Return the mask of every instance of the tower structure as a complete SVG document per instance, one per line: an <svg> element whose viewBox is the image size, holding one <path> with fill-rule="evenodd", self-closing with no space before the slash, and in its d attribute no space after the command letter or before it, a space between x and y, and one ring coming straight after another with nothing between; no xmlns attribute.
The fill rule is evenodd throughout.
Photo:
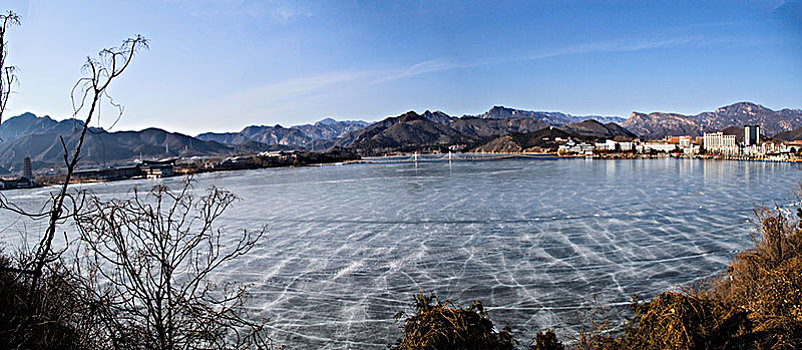
<svg viewBox="0 0 802 350"><path fill-rule="evenodd" d="M30 179L29 180L33 178L32 173L31 161L29 156L26 156L23 161L23 177Z"/></svg>

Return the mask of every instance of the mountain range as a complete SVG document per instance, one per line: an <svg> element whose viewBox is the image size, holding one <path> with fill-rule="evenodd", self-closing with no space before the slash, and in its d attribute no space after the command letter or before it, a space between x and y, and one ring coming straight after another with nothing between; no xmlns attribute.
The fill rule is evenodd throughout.
<svg viewBox="0 0 802 350"><path fill-rule="evenodd" d="M783 141L787 141L802 140L802 127L792 130L776 134L772 137L773 139Z"/></svg>
<svg viewBox="0 0 802 350"><path fill-rule="evenodd" d="M259 125L248 126L238 132L200 134L196 137L154 128L137 131L109 132L100 128L90 128L83 154L82 165L98 165L125 162L137 158L161 158L177 156L202 156L257 152L267 150L324 150L335 146L352 148L363 154L376 154L399 151L444 149L453 145L468 148L480 147L490 142L507 142L505 147L514 148L510 140L522 149L545 146L531 140L551 137L535 135L521 136L547 129L549 134L563 132L567 135L595 139L660 139L668 136L687 135L698 136L705 132L723 130L737 135L744 124L759 124L763 136L773 136L779 140L793 140L802 138L802 109L773 110L751 102L740 102L711 111L693 115L660 112L646 113L633 112L628 119L612 116L575 116L558 112L530 111L497 106L479 115L451 116L441 111L409 112L372 123L363 121L339 121L329 118L314 123L288 127ZM30 112L3 121L0 125L0 167L20 169L24 156L30 156L35 168L59 167L62 162L60 136L69 144L74 143L83 122L72 119L57 121L47 116L38 117ZM507 141L498 139L508 135Z"/></svg>
<svg viewBox="0 0 802 350"><path fill-rule="evenodd" d="M552 151L559 146L558 138L566 139L570 137L582 141L594 141L594 137L578 135L557 127L548 127L537 131L528 133L513 133L498 137L488 142L473 149L474 152L499 152L503 153L520 152L535 152Z"/></svg>
<svg viewBox="0 0 802 350"><path fill-rule="evenodd" d="M626 118L615 116L600 116L596 115L584 116L574 116L559 112L531 111L510 108L502 106L494 106L488 111L482 114L473 116L481 119L526 118L538 119L550 125L558 126L572 123L576 123L591 119L596 120L602 123L614 123L621 124Z"/></svg>
<svg viewBox="0 0 802 350"><path fill-rule="evenodd" d="M212 132L199 134L196 138L206 141L214 141L226 144L240 144L249 140L271 145L275 144L308 148L315 140L328 139L335 139L347 133L365 128L371 123L360 121L337 121L331 118L327 118L312 124L299 125L286 128L278 124L274 126L256 125L245 127L241 132L217 133Z"/></svg>
<svg viewBox="0 0 802 350"><path fill-rule="evenodd" d="M427 111L421 114L411 111L397 117L388 118L364 128L354 139L338 145L353 148L367 155L399 151L419 150L423 151L442 150L451 145L460 145L466 148L471 148L482 145L501 136L533 133L542 130L558 130L567 136L584 137L592 139L633 139L638 137L612 121L604 124L594 119L583 119L579 122L562 123L567 119L548 119L553 125L536 118L532 114L510 113L492 116L464 116L460 118L453 118L440 111L431 112ZM490 111L499 110L503 107L495 107Z"/></svg>
<svg viewBox="0 0 802 350"><path fill-rule="evenodd" d="M150 128L139 131L108 132L99 128L91 128L86 137L81 156L81 166L112 164L130 161L137 158L161 158L181 156L194 156L225 155L233 153L251 153L274 149L289 149L289 147L264 144L250 141L237 145L227 145L212 141L203 141L187 135L168 132L162 129ZM35 169L63 167L63 148L61 144L61 137L71 150L76 143L83 125L83 121L72 119L56 121L47 116L38 117L29 112L19 116L10 118L0 125L0 167L20 169L24 157L29 156Z"/></svg>
<svg viewBox="0 0 802 350"><path fill-rule="evenodd" d="M802 127L802 109L784 109L775 111L760 105L748 102L740 102L728 106L719 108L712 112L703 112L696 115L684 115L680 114L655 112L646 114L637 112L633 112L627 120L621 123L622 126L643 138L650 139L659 139L669 136L689 135L694 136L699 136L704 132L713 132L722 130L730 126L742 127L744 125L761 125L761 135L770 136Z"/></svg>

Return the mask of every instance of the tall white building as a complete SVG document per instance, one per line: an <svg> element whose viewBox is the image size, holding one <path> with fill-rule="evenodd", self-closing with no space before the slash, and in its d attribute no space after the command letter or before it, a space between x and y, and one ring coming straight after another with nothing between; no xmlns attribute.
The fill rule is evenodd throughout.
<svg viewBox="0 0 802 350"><path fill-rule="evenodd" d="M758 125L744 125L744 146L759 145L760 126Z"/></svg>
<svg viewBox="0 0 802 350"><path fill-rule="evenodd" d="M738 148L736 142L736 135L726 135L721 132L716 132L714 133L704 133L703 138L703 147L707 152L712 153L728 154L729 155L738 153Z"/></svg>

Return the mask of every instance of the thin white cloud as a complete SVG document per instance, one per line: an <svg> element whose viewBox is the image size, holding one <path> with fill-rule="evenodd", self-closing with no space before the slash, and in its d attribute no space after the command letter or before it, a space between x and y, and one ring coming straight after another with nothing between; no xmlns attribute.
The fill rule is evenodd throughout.
<svg viewBox="0 0 802 350"><path fill-rule="evenodd" d="M431 59L417 63L406 69L388 72L372 81L371 84L375 84L435 72L457 69L469 68L515 62L531 61L559 57L577 55L623 52L629 52L680 47L694 45L708 46L718 44L755 44L742 38L718 38L712 39L699 36L685 36L687 37L638 39L603 41L561 48L533 54L510 57L491 58L484 60L470 63L456 62L451 59L445 58Z"/></svg>
<svg viewBox="0 0 802 350"><path fill-rule="evenodd" d="M575 46L567 47L522 58L521 60L537 60L556 57L584 54L624 52L631 52L655 49L671 48L689 44L700 39L696 37L681 37L679 38L655 39L633 40L628 40L606 41Z"/></svg>
<svg viewBox="0 0 802 350"><path fill-rule="evenodd" d="M423 74L454 69L471 67L476 65L468 64L458 63L446 58L438 58L419 62L404 70L400 71L388 72L385 74L380 76L370 83L373 84L415 76Z"/></svg>
<svg viewBox="0 0 802 350"><path fill-rule="evenodd" d="M178 6L188 12L191 16L200 17L239 17L262 18L267 19L273 22L284 24L295 18L304 17L310 17L311 13L308 7L301 6L297 3L283 0L257 1L236 0L214 1L202 0L198 1L178 0L166 0L167 2Z"/></svg>
<svg viewBox="0 0 802 350"><path fill-rule="evenodd" d="M278 82L242 91L235 92L224 99L227 100L250 101L262 105L291 99L306 95L310 93L332 87L336 85L357 80L368 75L366 72L335 72L320 75L296 78Z"/></svg>

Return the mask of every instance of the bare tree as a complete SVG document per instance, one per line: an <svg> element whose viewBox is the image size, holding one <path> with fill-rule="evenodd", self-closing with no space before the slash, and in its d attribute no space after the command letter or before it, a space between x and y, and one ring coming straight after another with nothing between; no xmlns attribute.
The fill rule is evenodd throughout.
<svg viewBox="0 0 802 350"><path fill-rule="evenodd" d="M74 118L76 127L68 142L60 138L66 170L64 182L38 211L27 211L8 201L0 194L0 208L36 220L48 220L45 229L37 244L31 247L20 247L16 259L0 264L0 278L3 282L3 293L8 297L6 307L10 309L12 318L0 328L0 343L13 347L34 348L98 348L92 344L105 344L96 327L100 321L109 319L106 307L98 300L92 298L94 292L80 288L83 279L65 266L60 257L64 250L53 251L53 240L60 224L73 217L81 209L84 192L68 192L71 179L80 158L82 146L92 120L100 118L100 105L106 101L122 112L121 107L110 99L106 91L113 80L119 77L129 65L136 52L147 47L147 40L139 35L124 41L120 47L102 50L96 58L88 58L83 68L86 76L77 82L71 94L74 102ZM15 77L13 67L2 67L3 83L2 106L4 109ZM19 18L12 12L1 17L3 28L3 39L9 25L19 23ZM4 40L0 40L3 44L3 61L6 53ZM85 113L83 118L79 119L80 113Z"/></svg>
<svg viewBox="0 0 802 350"><path fill-rule="evenodd" d="M6 58L8 53L7 46L6 35L7 31L11 26L20 24L20 19L18 15L12 11L7 12L9 13L0 14L0 123L2 123L3 114L6 108L9 97L12 91L12 87L16 80L15 72L16 66L6 65Z"/></svg>
<svg viewBox="0 0 802 350"><path fill-rule="evenodd" d="M248 320L243 305L246 290L243 284L233 283L217 284L212 281L213 275L220 267L250 251L264 234L265 227L252 231L230 232L214 223L237 198L232 193L213 187L198 197L188 178L179 191L173 191L159 184L143 195L135 189L132 198L125 200L115 199L104 201L96 197L88 197L87 208L78 218L81 246L79 258L83 275L89 276L90 288L97 291L100 299L105 300L114 318L109 326L113 341L123 347L158 349L211 349L270 348L262 325Z"/></svg>
<svg viewBox="0 0 802 350"><path fill-rule="evenodd" d="M120 47L101 50L97 58L88 57L83 69L87 76L78 80L71 93L74 110L73 118L77 118L84 110L88 110L84 119L80 124L80 132L71 153L63 137L60 137L66 169L64 181L59 191L51 197L51 207L47 214L49 218L48 225L35 253L33 265L30 271L34 276L34 280L31 286L32 290L36 287L36 279L40 276L45 265L58 259L59 254L55 254L51 247L59 222L77 212L65 210L65 200L71 200L75 209L80 207L75 198L68 193L68 187L75 169L80 159L81 150L90 124L93 118L99 118L101 103L106 99L122 113L122 107L114 102L108 95L107 90L113 80L119 77L129 65L136 52L147 47L147 41L143 36L138 35L124 41Z"/></svg>

